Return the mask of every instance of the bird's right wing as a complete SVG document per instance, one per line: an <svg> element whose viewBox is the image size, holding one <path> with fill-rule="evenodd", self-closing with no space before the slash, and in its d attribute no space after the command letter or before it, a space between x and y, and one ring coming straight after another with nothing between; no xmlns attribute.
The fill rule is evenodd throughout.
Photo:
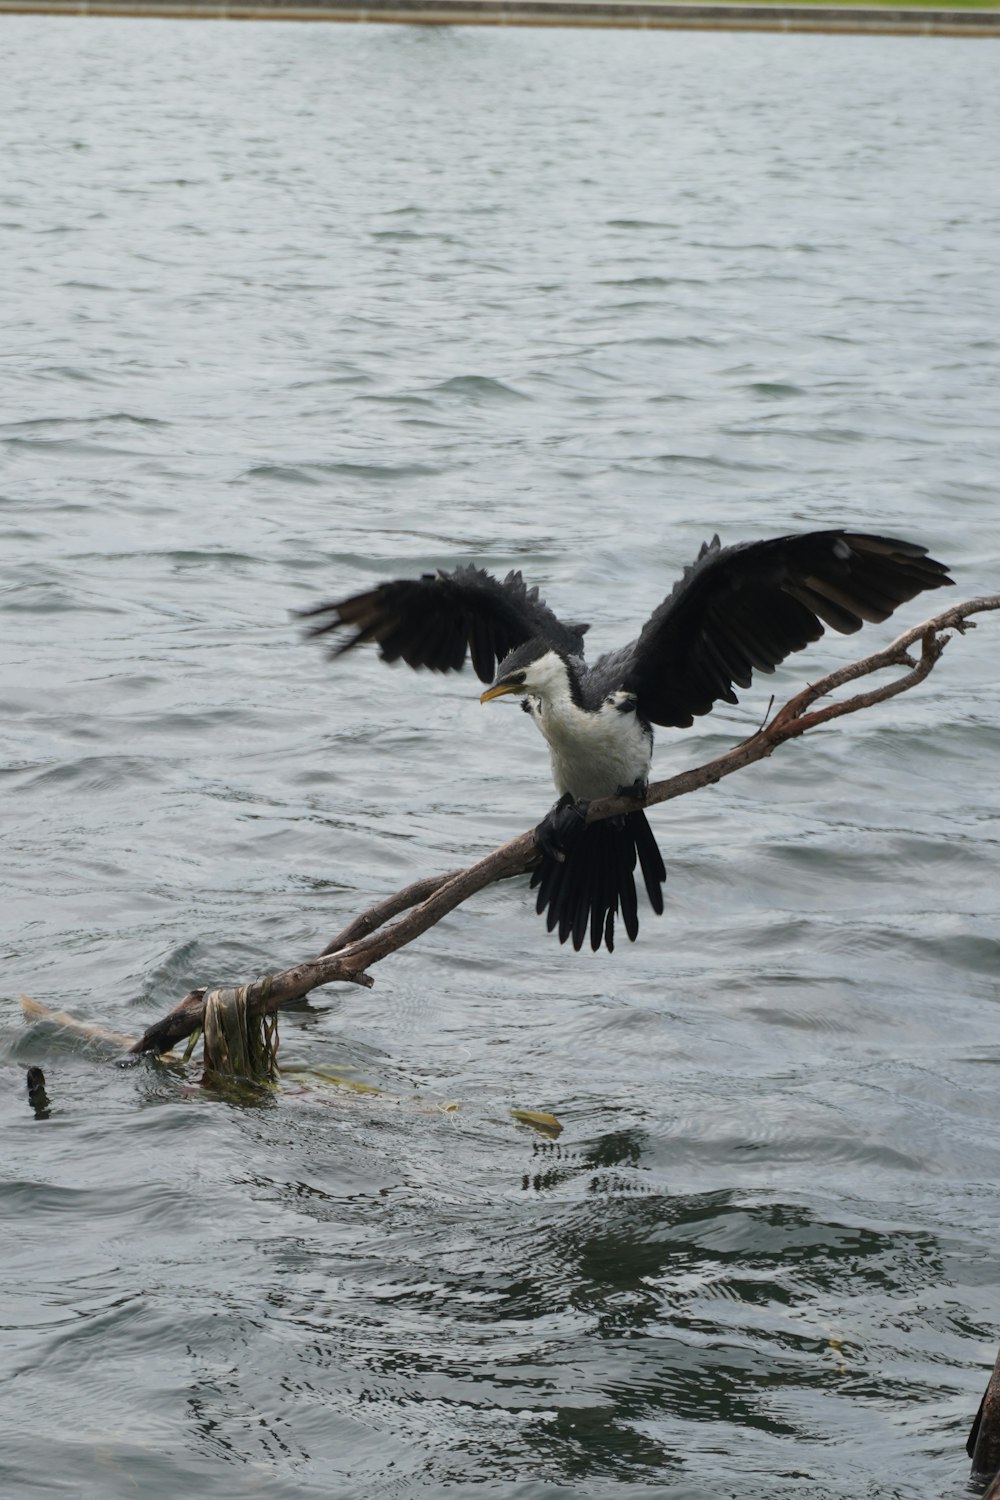
<svg viewBox="0 0 1000 1500"><path fill-rule="evenodd" d="M732 686L749 687L753 670L769 672L788 655L822 636L824 622L842 633L853 633L866 621L884 621L898 606L921 592L952 583L946 569L917 544L876 535L831 530L722 548L716 536L653 614L627 655L623 687L635 694L639 712L653 724L690 727L694 716L708 713L716 701L738 702Z"/></svg>
<svg viewBox="0 0 1000 1500"><path fill-rule="evenodd" d="M322 604L300 612L314 621L308 633L319 637L347 626L356 632L333 647L334 657L370 640L379 643L381 660L444 672L462 669L468 652L479 680L492 683L497 665L512 649L538 636L571 654L580 654L586 625L563 624L539 597L537 588L528 589L519 570L510 572L502 581L471 565L447 573L440 571L414 579L392 580L342 601Z"/></svg>

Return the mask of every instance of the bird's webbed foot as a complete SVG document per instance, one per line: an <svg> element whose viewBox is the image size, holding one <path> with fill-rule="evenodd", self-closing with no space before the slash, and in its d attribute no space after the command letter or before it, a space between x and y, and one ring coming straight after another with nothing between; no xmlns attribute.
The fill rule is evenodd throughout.
<svg viewBox="0 0 1000 1500"><path fill-rule="evenodd" d="M567 791L554 805L534 831L535 839L544 854L562 864L575 845L586 826L587 802L575 800Z"/></svg>
<svg viewBox="0 0 1000 1500"><path fill-rule="evenodd" d="M620 785L617 789L617 796L630 798L638 802L645 802L648 790L648 781L639 779L628 785Z"/></svg>

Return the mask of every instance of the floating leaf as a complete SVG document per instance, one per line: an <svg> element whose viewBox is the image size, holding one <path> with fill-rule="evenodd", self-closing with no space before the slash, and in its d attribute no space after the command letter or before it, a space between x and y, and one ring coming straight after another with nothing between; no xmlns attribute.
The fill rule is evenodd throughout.
<svg viewBox="0 0 1000 1500"><path fill-rule="evenodd" d="M561 1134L563 1128L556 1116L543 1112L513 1109L509 1112L515 1120L528 1126L547 1136L554 1138Z"/></svg>
<svg viewBox="0 0 1000 1500"><path fill-rule="evenodd" d="M288 1060L281 1065L281 1070L283 1074L308 1072L314 1069L309 1062L296 1058ZM357 1067L346 1063L338 1063L334 1065L325 1065L328 1071L335 1070L336 1076L357 1071ZM323 1070L324 1065L319 1065L319 1071Z"/></svg>
<svg viewBox="0 0 1000 1500"><path fill-rule="evenodd" d="M307 1085L311 1083L324 1087L339 1088L359 1094L383 1095L387 1092L380 1088L354 1080L320 1067L312 1067L292 1070L282 1069L282 1078L290 1078Z"/></svg>

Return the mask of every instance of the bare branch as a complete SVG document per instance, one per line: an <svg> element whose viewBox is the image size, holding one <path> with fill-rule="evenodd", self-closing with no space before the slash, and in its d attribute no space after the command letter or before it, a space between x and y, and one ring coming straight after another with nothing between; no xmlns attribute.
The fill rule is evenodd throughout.
<svg viewBox="0 0 1000 1500"><path fill-rule="evenodd" d="M426 877L393 894L360 915L345 927L322 951L321 957L338 952L349 944L369 934L400 913L421 902L439 888L456 877L461 871L451 871L439 876Z"/></svg>
<svg viewBox="0 0 1000 1500"><path fill-rule="evenodd" d="M497 881L525 873L538 861L539 853L532 830L493 851L475 864L459 872L400 920L374 936L351 945L339 954L343 960L366 968L412 941L476 892Z"/></svg>
<svg viewBox="0 0 1000 1500"><path fill-rule="evenodd" d="M970 616L1000 609L1000 595L988 595L960 603L903 633L883 650L839 668L797 694L748 739L708 763L650 785L643 805L650 806L693 792L771 755L780 745L834 719L885 701L923 682L938 661L950 637L942 632L953 630L961 634L975 625ZM528 872L541 857L532 831L527 831L464 869L419 880L379 902L348 924L316 958L244 986L250 1015L268 1014L321 986L340 980L369 987L373 982L367 968L413 941L471 896L492 883ZM163 1052L203 1024L205 988L192 991L132 1047L132 1053ZM813 709L813 705L840 687L887 668L908 668L904 675L871 690ZM611 797L589 803L588 823L635 810L635 799ZM919 640L921 655L916 662L908 649Z"/></svg>

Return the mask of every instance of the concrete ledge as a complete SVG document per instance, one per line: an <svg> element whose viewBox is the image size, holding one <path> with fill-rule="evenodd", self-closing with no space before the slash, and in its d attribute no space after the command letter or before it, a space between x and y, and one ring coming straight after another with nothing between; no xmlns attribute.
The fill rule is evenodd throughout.
<svg viewBox="0 0 1000 1500"><path fill-rule="evenodd" d="M0 12L82 16L160 17L223 20L294 20L443 25L496 25L602 27L1000 37L1000 10L905 9L754 4L711 4L653 0L392 0L356 5L330 0L268 0L261 3L221 0L0 0Z"/></svg>

